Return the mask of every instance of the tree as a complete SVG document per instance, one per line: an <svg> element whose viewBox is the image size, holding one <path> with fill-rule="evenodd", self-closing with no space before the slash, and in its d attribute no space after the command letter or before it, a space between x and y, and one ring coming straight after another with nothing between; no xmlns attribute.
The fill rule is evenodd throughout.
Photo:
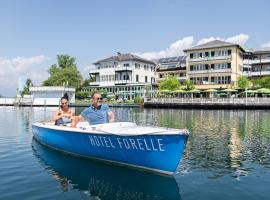
<svg viewBox="0 0 270 200"><path fill-rule="evenodd" d="M241 89L245 89L248 88L249 84L250 86L250 81L248 80L246 76L240 76L238 80L238 85Z"/></svg>
<svg viewBox="0 0 270 200"><path fill-rule="evenodd" d="M270 77L266 77L256 80L256 84L263 88L270 88Z"/></svg>
<svg viewBox="0 0 270 200"><path fill-rule="evenodd" d="M81 85L82 77L80 73L77 68L75 61L75 58L68 55L57 55L57 57L58 63L51 66L48 72L51 76L46 80L43 83L44 86L61 86L64 84L77 88Z"/></svg>
<svg viewBox="0 0 270 200"><path fill-rule="evenodd" d="M184 83L186 87L187 90L191 90L194 89L194 86L192 81L188 79L186 79Z"/></svg>
<svg viewBox="0 0 270 200"><path fill-rule="evenodd" d="M28 78L26 81L26 83L24 87L24 90L21 92L21 96L25 95L30 94L30 92L29 88L32 86L33 86L32 80Z"/></svg>
<svg viewBox="0 0 270 200"><path fill-rule="evenodd" d="M160 90L169 90L173 91L179 89L180 87L180 86L179 82L175 76L168 76L168 77L160 82L159 87Z"/></svg>

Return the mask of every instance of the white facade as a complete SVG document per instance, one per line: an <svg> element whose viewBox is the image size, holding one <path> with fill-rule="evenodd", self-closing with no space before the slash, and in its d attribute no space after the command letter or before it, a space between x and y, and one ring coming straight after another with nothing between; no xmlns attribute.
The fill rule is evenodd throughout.
<svg viewBox="0 0 270 200"><path fill-rule="evenodd" d="M155 71L156 65L154 62L146 60L137 56L130 54L118 54L118 55L99 61L95 63L95 69L90 70L90 75L92 79L90 83L90 90L105 90L106 92L118 95L124 95L125 98L132 99L138 96L142 97L146 86L152 87L155 82L156 70Z"/></svg>
<svg viewBox="0 0 270 200"><path fill-rule="evenodd" d="M68 94L70 104L74 104L75 102L75 88L66 87L62 86L40 86L38 87L31 87L29 88L31 96L32 104L33 105L59 105L59 101L62 96L66 93Z"/></svg>

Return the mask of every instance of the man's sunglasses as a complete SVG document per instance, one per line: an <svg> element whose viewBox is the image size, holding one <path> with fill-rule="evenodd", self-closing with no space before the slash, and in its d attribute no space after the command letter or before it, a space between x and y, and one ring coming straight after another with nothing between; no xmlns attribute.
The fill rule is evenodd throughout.
<svg viewBox="0 0 270 200"><path fill-rule="evenodd" d="M97 98L94 100L102 101L104 99L102 98Z"/></svg>

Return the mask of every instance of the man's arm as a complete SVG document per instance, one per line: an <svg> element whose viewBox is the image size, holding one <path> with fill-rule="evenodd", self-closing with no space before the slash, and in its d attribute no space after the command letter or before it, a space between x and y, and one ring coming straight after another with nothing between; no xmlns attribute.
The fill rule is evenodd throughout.
<svg viewBox="0 0 270 200"><path fill-rule="evenodd" d="M73 116L71 126L72 128L76 128L77 124L80 122L85 121L84 117L80 115L78 116Z"/></svg>
<svg viewBox="0 0 270 200"><path fill-rule="evenodd" d="M111 122L115 122L115 116L113 112L111 111L108 112L109 120L110 124Z"/></svg>

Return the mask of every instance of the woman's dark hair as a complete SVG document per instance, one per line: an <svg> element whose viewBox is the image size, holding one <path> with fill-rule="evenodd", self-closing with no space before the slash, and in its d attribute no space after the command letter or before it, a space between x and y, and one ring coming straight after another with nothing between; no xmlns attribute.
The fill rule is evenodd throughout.
<svg viewBox="0 0 270 200"><path fill-rule="evenodd" d="M60 101L62 101L63 99L67 99L65 100L69 101L69 98L67 93L66 93L62 96L64 97L61 97Z"/></svg>

